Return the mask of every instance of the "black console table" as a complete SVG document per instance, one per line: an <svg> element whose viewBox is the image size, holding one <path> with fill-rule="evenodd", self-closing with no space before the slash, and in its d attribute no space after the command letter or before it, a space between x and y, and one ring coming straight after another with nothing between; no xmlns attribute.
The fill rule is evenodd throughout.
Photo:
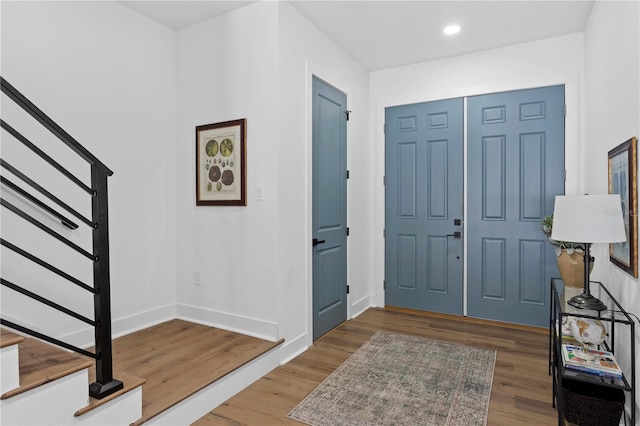
<svg viewBox="0 0 640 426"><path fill-rule="evenodd" d="M625 395L630 394L631 402L630 425L636 425L635 400L635 322L610 293L600 282L591 282L590 286L592 294L604 302L608 309L600 312L573 308L566 303L573 295L581 293L583 289L565 288L563 281L559 278L551 278L551 297L549 347L549 373L553 378L553 407L557 404L558 422L560 426L564 425L565 408L563 399L560 395L565 380L583 383L592 388L595 386L608 388L603 390L620 389ZM630 374L619 378L608 378L567 369L563 366L562 347L563 340L562 325L567 317L579 317L600 320L607 330L607 336L603 344L603 349L612 352L620 365L621 354L629 355L630 365L621 365L622 369L630 368ZM623 334L628 335L630 347L624 346L619 342L619 337ZM626 424L627 415L623 408Z"/></svg>

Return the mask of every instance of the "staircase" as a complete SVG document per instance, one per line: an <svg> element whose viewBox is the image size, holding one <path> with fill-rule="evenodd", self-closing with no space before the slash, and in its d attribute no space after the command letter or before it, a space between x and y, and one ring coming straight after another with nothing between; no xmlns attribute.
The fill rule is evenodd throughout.
<svg viewBox="0 0 640 426"><path fill-rule="evenodd" d="M23 337L5 329L0 329L1 398L1 423L8 425L43 425L47 424L66 425L99 425L130 424L142 417L142 386L144 380L118 372L125 383L125 388L99 400L88 397L87 387L91 379L90 369L94 366L92 360L29 337Z"/></svg>
<svg viewBox="0 0 640 426"><path fill-rule="evenodd" d="M87 384L94 380L91 360L32 338L20 336L5 329L0 329L0 360L1 370L0 425L138 425L147 424L170 425L184 425L192 423L279 364L278 349L284 341L272 342L181 320L171 320L133 333L114 340L114 372L124 383L123 389L100 400L87 397Z"/></svg>

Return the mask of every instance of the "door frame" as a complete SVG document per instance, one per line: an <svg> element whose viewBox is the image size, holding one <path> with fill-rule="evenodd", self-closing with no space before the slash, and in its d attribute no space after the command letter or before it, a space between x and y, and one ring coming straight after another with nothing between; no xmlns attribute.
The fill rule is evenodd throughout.
<svg viewBox="0 0 640 426"><path fill-rule="evenodd" d="M392 95L376 100L372 124L374 128L375 144L375 210L374 227L375 269L373 273L374 287L371 297L371 306L385 307L384 279L385 243L383 235L385 224L385 189L382 184L385 172L385 135L384 131L385 117L385 108L390 107L460 97L464 98L464 115L467 116L467 97L472 96L559 85L565 85L565 102L567 109L565 116L565 168L566 172L565 189L566 194L578 193L583 186L583 171L580 167L581 152L578 143L579 137L583 130L578 119L581 106L578 95L579 91L579 83L576 76L554 75L517 80L492 82L482 86L471 86L441 91L419 91L406 95ZM467 232L467 159L467 128L465 119L463 135L465 140L463 165L464 169L464 221L463 232ZM463 315L467 316L467 240L464 238L463 257L463 295L464 299Z"/></svg>
<svg viewBox="0 0 640 426"><path fill-rule="evenodd" d="M321 80L328 85L345 94L347 99L347 109L352 110L352 87L339 75L325 69L321 70L305 61L305 80L306 84L305 97L305 180L305 233L304 237L306 252L304 269L305 269L306 284L305 288L306 294L306 347L313 345L313 252L311 244L312 239L313 189L312 185L313 171L312 153L313 149L313 81L314 77ZM352 138L351 131L351 126L347 125L347 170L349 166L349 161L351 148L349 142ZM350 263L350 245L347 243L347 285L349 285L351 272ZM353 309L351 305L351 295L347 293L347 321L353 317ZM347 181L347 225L349 221L350 215L349 204L349 186Z"/></svg>

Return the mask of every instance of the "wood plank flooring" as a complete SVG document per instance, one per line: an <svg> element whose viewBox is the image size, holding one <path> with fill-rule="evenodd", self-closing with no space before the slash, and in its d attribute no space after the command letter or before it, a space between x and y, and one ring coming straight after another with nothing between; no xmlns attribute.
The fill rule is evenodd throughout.
<svg viewBox="0 0 640 426"><path fill-rule="evenodd" d="M317 340L311 348L295 359L271 372L194 423L196 426L219 425L260 425L301 424L286 418L287 413L377 331L381 330L471 345L496 350L497 356L487 424L491 426L536 425L557 425L557 414L551 403L552 381L548 373L548 330L477 320L400 310L372 308L354 319L344 323Z"/></svg>

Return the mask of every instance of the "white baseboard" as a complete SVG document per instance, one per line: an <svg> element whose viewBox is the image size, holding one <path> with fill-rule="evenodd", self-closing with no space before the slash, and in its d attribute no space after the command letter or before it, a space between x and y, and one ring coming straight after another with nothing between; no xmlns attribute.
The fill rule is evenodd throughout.
<svg viewBox="0 0 640 426"><path fill-rule="evenodd" d="M231 331L274 342L278 340L278 323L220 311L183 304L177 304L177 318Z"/></svg>
<svg viewBox="0 0 640 426"><path fill-rule="evenodd" d="M280 365L284 365L304 352L308 349L307 342L307 333L303 333L298 336L292 339L285 341L279 351Z"/></svg>
<svg viewBox="0 0 640 426"><path fill-rule="evenodd" d="M15 318L10 315L3 313L3 319L4 319L11 322L15 324L26 328L36 332L41 332L42 330L37 326L24 320ZM27 334L20 332L21 331L11 330L15 333L21 335L28 336Z"/></svg>
<svg viewBox="0 0 640 426"><path fill-rule="evenodd" d="M141 312L122 318L112 320L112 338L114 339L176 318L176 309L175 304L165 305L165 306ZM91 326L85 329L70 333L61 337L60 339L73 345L80 347L88 347L94 345L94 330Z"/></svg>
<svg viewBox="0 0 640 426"><path fill-rule="evenodd" d="M351 314L350 319L356 318L358 316L368 309L368 308L372 306L371 300L370 296L365 296L351 305Z"/></svg>

